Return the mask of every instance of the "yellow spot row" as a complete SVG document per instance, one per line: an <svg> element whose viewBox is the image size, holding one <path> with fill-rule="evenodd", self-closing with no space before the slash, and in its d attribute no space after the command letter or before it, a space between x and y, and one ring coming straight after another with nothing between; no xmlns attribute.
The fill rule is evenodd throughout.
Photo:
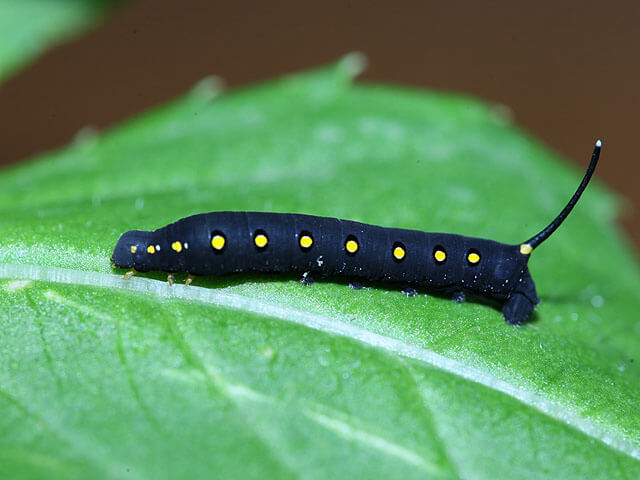
<svg viewBox="0 0 640 480"><path fill-rule="evenodd" d="M347 238L345 245L345 249L348 254L353 255L358 252L360 247L358 242L356 238L352 236ZM395 259L399 261L403 260L406 256L406 250L404 246L399 243L395 243L392 249L392 254Z"/></svg>
<svg viewBox="0 0 640 480"><path fill-rule="evenodd" d="M259 230L254 235L254 244L258 249L265 249L269 242L269 238L265 232ZM211 246L217 251L221 251L225 246L226 240L223 234L219 233L214 233L211 240ZM307 233L300 233L299 242L300 247L306 250L310 248L313 244L313 239L311 235Z"/></svg>
<svg viewBox="0 0 640 480"><path fill-rule="evenodd" d="M444 263L447 258L447 254L443 247L436 247L433 252L433 256L436 262L436 263L440 264ZM479 263L481 258L479 253L475 250L470 250L467 255L467 260L470 264L474 265Z"/></svg>
<svg viewBox="0 0 640 480"><path fill-rule="evenodd" d="M211 245L214 250L218 251L222 251L226 244L226 238L221 232L213 232L211 239ZM269 241L267 234L260 230L254 234L254 243L257 248L264 249L267 245ZM357 253L360 247L359 243L355 237L349 236L345 243L345 249L348 254L353 255ZM306 250L310 249L313 244L313 237L307 232L302 232L299 236L299 244L302 249ZM393 257L399 261L403 260L406 256L406 248L401 244L397 243L393 246L392 253ZM434 248L433 257L438 264L444 263L447 258L447 254L443 247L439 247ZM467 260L470 264L474 265L479 263L481 258L479 252L471 249L467 255ZM174 241L170 246L175 252L179 253L188 248L188 244L178 241ZM154 254L160 250L160 245L149 245L146 250L148 254ZM529 245L523 244L520 248L520 252L525 255L530 253L532 249ZM132 254L136 253L138 247L132 244L130 250Z"/></svg>
<svg viewBox="0 0 640 480"><path fill-rule="evenodd" d="M183 243L179 241L176 241L171 244L171 248L179 254L183 249L189 248L187 243ZM160 250L160 245L149 245L146 250L148 254L154 254ZM136 253L137 249L136 245L131 245L131 253Z"/></svg>
<svg viewBox="0 0 640 480"><path fill-rule="evenodd" d="M221 232L214 232L211 238L211 245L214 250L219 251L223 250L226 244L226 238ZM263 249L268 245L269 240L265 232L259 231L254 234L254 243L256 247ZM302 249L309 249L313 244L313 239L311 235L307 233L301 233L299 240L299 244ZM171 244L171 248L176 252L179 253L187 248L187 244L179 241L175 241ZM147 248L147 253L154 254L160 249L158 245L154 246L150 244ZM137 250L137 246L131 245L130 250L133 255Z"/></svg>

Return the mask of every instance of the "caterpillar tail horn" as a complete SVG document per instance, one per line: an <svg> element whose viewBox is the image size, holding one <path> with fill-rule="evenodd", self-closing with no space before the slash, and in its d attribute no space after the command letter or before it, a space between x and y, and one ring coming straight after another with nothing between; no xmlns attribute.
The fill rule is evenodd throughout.
<svg viewBox="0 0 640 480"><path fill-rule="evenodd" d="M520 245L520 252L525 255L529 254L539 245L552 235L555 230L559 227L568 216L577 203L588 184L594 172L599 159L602 146L601 140L597 140L595 144L590 163L584 176L579 186L574 194L567 204L557 217L545 228L527 241Z"/></svg>

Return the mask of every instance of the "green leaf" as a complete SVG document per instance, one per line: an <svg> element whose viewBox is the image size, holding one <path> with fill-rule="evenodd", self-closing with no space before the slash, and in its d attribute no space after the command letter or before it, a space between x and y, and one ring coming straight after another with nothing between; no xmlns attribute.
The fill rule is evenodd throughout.
<svg viewBox="0 0 640 480"><path fill-rule="evenodd" d="M129 229L154 229L191 214L219 210L282 211L341 217L387 226L451 232L516 243L538 231L563 207L582 175L511 125L490 106L459 96L374 85L351 85L358 58L351 56L332 67L221 95L214 80L206 80L184 97L100 136L84 136L65 149L5 172L0 177L0 379L0 477L7 478L495 478L634 478L640 476L640 384L638 268L614 226L615 202L597 183L590 186L575 211L558 232L534 253L530 265L541 299L534 321L519 329L505 324L498 309L475 303L455 304L444 298L422 295L408 299L394 289L372 286L356 292L341 282L319 282L307 288L291 277L256 275L196 279L194 286L169 285L161 273L122 279L122 271L112 269L108 258L120 234ZM585 144L585 167L591 149Z"/></svg>
<svg viewBox="0 0 640 480"><path fill-rule="evenodd" d="M99 14L103 13L108 4L113 4L114 0L0 0L0 82L49 47L65 39L94 21Z"/></svg>

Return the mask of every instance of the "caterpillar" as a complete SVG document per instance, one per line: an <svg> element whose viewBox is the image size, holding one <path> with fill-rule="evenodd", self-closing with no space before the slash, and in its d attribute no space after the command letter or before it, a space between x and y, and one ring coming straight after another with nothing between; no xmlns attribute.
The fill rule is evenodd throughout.
<svg viewBox="0 0 640 480"><path fill-rule="evenodd" d="M414 295L419 288L450 296L457 302L464 301L469 293L501 304L505 322L520 326L530 315L539 301L534 283L527 266L532 251L549 237L567 217L588 185L599 158L602 144L599 139L595 145L588 168L576 192L558 216L544 229L523 243L514 245L500 243L492 240L449 234L383 227L333 218L296 214L222 211L189 216L152 232L135 230L124 233L117 242L111 259L115 267L130 269L125 279L138 272L164 271L169 273L169 283L174 284L173 272L188 272L187 287L195 275L222 275L245 272L298 272L303 274L302 282L310 285L315 277L345 277L351 280L353 287L360 287L359 281L384 282L403 286L405 295Z"/></svg>

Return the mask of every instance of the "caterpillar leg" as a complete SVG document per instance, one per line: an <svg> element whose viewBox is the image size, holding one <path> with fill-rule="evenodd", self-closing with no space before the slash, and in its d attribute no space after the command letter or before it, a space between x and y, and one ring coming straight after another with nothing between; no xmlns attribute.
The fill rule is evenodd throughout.
<svg viewBox="0 0 640 480"><path fill-rule="evenodd" d="M466 301L466 297L464 292L462 291L457 291L452 294L452 301L456 303L463 303Z"/></svg>
<svg viewBox="0 0 640 480"><path fill-rule="evenodd" d="M525 322L534 309L535 305L527 296L516 292L507 300L502 309L505 320L508 324L518 326Z"/></svg>
<svg viewBox="0 0 640 480"><path fill-rule="evenodd" d="M132 269L125 273L125 274L123 277L123 279L128 279L130 278L137 273L139 273L134 269Z"/></svg>
<svg viewBox="0 0 640 480"><path fill-rule="evenodd" d="M314 283L314 279L310 272L304 272L302 278L300 279L300 283L304 284L302 285L310 286Z"/></svg>
<svg viewBox="0 0 640 480"><path fill-rule="evenodd" d="M417 290L411 287L404 287L401 292L402 292L405 296L410 297L416 296L418 294Z"/></svg>
<svg viewBox="0 0 640 480"><path fill-rule="evenodd" d="M175 279L174 275L170 274L169 273L167 279L170 287L171 286L174 284L175 280Z"/></svg>
<svg viewBox="0 0 640 480"><path fill-rule="evenodd" d="M188 276L185 282L185 287L187 287L191 285L195 277L191 274L188 274Z"/></svg>
<svg viewBox="0 0 640 480"><path fill-rule="evenodd" d="M349 283L349 287L352 289L358 290L363 288L363 284L361 282L357 281L350 281Z"/></svg>

